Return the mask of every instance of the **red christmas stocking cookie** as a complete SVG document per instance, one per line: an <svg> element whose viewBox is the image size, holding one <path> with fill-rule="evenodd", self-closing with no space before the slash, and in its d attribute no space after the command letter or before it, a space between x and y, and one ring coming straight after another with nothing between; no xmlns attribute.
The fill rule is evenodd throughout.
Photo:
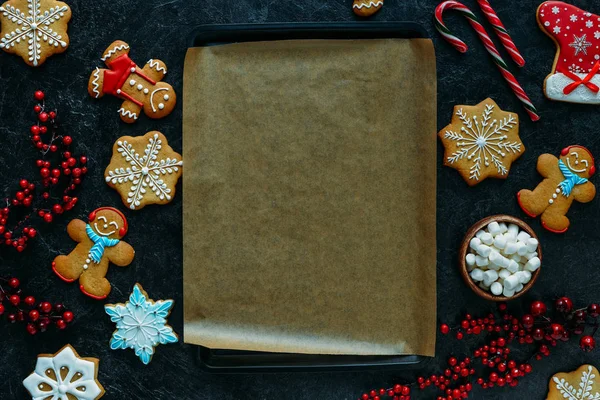
<svg viewBox="0 0 600 400"><path fill-rule="evenodd" d="M102 69L98 68L91 74L88 85L88 93L95 98L99 98L107 93L123 99L122 106L118 111L123 121L129 123L136 122L142 110L149 117L154 119L163 118L172 112L176 103L176 95L171 85L161 82L167 72L166 65L160 60L150 59L143 68L138 67L129 57L129 45L122 41L114 41L105 51L101 60L105 62L109 69Z"/></svg>
<svg viewBox="0 0 600 400"><path fill-rule="evenodd" d="M537 13L537 18L539 25L544 32L553 39L557 46L557 52L552 71L545 81L544 90L548 99L575 103L600 104L600 40L600 16L596 15L560 1L546 1L539 6Z"/></svg>

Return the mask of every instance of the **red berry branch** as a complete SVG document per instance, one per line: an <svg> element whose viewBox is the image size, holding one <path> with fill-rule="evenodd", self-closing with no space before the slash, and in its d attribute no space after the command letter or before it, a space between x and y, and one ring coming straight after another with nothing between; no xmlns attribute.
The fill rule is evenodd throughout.
<svg viewBox="0 0 600 400"><path fill-rule="evenodd" d="M29 334L34 335L39 332L44 332L52 325L61 330L65 329L69 323L73 320L74 314L70 311L65 310L64 305L60 304L53 305L49 302L45 301L36 304L36 299L32 295L24 296L20 287L20 281L16 278L0 278L0 315L6 315L7 322L14 323L22 323L26 324L26 329Z"/></svg>
<svg viewBox="0 0 600 400"><path fill-rule="evenodd" d="M58 135L57 112L47 110L44 100L45 95L39 90L33 95L38 102L33 108L37 116L37 121L30 129L32 144L42 154L36 162L42 182L36 184L26 179L20 179L19 188L12 198L6 198L4 208L0 208L0 235L4 236L4 245L14 247L20 252L25 249L28 241L37 236L37 231L32 225L32 220L38 218L46 223L51 223L55 216L73 208L79 199L73 195L87 172L87 158L83 156L77 157L70 150L73 140L71 136ZM18 208L26 209L25 215L9 229L7 225L12 211ZM37 187L41 192L40 196L36 191Z"/></svg>
<svg viewBox="0 0 600 400"><path fill-rule="evenodd" d="M531 360L540 360L550 355L550 348L557 346L559 342L567 342L576 336L582 335L587 329L592 331L581 337L579 343L582 350L591 352L595 347L595 335L599 327L600 305L592 302L587 308L574 309L573 303L569 297L560 297L554 304L555 314L551 317L547 316L547 305L539 300L531 304L529 313L518 318L508 312L506 304L500 302L497 312L480 318L475 318L469 314L465 315L459 326L452 328L445 323L440 326L441 333L445 335L453 333L456 340L461 341L467 336L477 336L485 334L486 338L484 345L476 349L471 355L460 360L455 357L450 357L444 370L428 377L422 376L415 382L403 385L397 384L391 388L376 389L363 394L358 400L411 400L411 391L424 390L433 385L438 392L437 400L467 399L475 383L484 389L507 386L513 387L517 386L521 378L532 372ZM511 346L528 346L536 348L526 361L517 361L511 357Z"/></svg>

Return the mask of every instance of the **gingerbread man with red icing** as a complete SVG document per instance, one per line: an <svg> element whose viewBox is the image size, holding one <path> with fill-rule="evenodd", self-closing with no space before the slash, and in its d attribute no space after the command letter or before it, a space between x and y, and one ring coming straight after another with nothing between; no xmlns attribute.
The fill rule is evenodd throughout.
<svg viewBox="0 0 600 400"><path fill-rule="evenodd" d="M122 240L128 229L127 220L121 212L111 207L101 207L89 214L88 223L78 219L71 221L67 228L68 235L78 243L74 250L68 255L60 255L56 257L52 264L53 271L65 282L73 282L78 279L80 284L80 288L83 293L95 299L105 299L111 291L111 286L106 276L110 263L120 266L128 266L133 260L135 252L132 246Z"/></svg>
<svg viewBox="0 0 600 400"><path fill-rule="evenodd" d="M127 123L134 123L139 117L142 110L149 117L155 119L163 118L172 112L176 104L176 94L172 86L162 81L167 72L166 65L161 60L151 59L141 68L136 65L129 56L130 45L118 39L108 47L103 54L101 60L105 62L109 69L103 69L97 68L90 76L88 87L89 94L95 98L99 98L108 93L124 100L118 111L122 120Z"/></svg>

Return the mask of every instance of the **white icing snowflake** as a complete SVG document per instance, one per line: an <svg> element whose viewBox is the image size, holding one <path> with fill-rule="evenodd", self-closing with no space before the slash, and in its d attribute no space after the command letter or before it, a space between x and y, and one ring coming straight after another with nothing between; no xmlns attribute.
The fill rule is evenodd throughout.
<svg viewBox="0 0 600 400"><path fill-rule="evenodd" d="M580 37L577 37L577 35L574 35L574 42L568 45L571 47L575 49L575 56L577 56L580 52L584 54L585 55L587 55L587 48L591 46L592 45L591 43L586 41L586 34L585 34Z"/></svg>
<svg viewBox="0 0 600 400"><path fill-rule="evenodd" d="M578 390L567 381L564 378L560 379L553 377L556 387L560 392L565 400L600 400L600 393L592 394L593 384L596 377L592 371L592 367L588 365L588 371L583 371Z"/></svg>
<svg viewBox="0 0 600 400"><path fill-rule="evenodd" d="M594 31L594 38L596 39L600 39L600 31L596 31L595 33Z"/></svg>
<svg viewBox="0 0 600 400"><path fill-rule="evenodd" d="M105 392L97 380L97 363L80 358L71 346L67 345L58 354L51 356L38 356L35 371L22 382L34 400L46 400L51 399L62 400L66 399L87 400L93 400Z"/></svg>
<svg viewBox="0 0 600 400"><path fill-rule="evenodd" d="M508 153L520 153L522 144L518 142L506 142L507 137L505 133L517 125L517 121L512 114L499 121L492 118L494 110L494 105L487 104L480 121L475 115L471 119L461 108L456 113L462 122L461 133L446 130L444 138L457 142L457 146L462 149L455 152L447 159L452 165L462 159L466 158L472 162L469 179L480 180L482 163L487 167L493 164L500 175L505 175L509 172L502 160Z"/></svg>
<svg viewBox="0 0 600 400"><path fill-rule="evenodd" d="M592 21L591 20L587 20L589 21L586 21L586 27L588 28L592 28L594 25Z"/></svg>
<svg viewBox="0 0 600 400"><path fill-rule="evenodd" d="M161 200L171 200L171 194L172 190L161 178L162 175L171 174L179 171L179 167L183 166L183 161L174 158L158 159L162 145L162 141L156 133L150 138L142 157L134 151L132 144L125 141L117 141L118 152L132 166L125 168L117 168L108 172L108 176L104 179L113 184L123 184L131 181L131 187L128 193L127 201L133 211L139 206L148 188Z"/></svg>
<svg viewBox="0 0 600 400"><path fill-rule="evenodd" d="M573 14L573 15L570 16L570 20L571 22L575 22L579 19L578 18L577 16Z"/></svg>
<svg viewBox="0 0 600 400"><path fill-rule="evenodd" d="M553 29L553 31L555 34L559 34L561 32L561 28L559 26L555 26Z"/></svg>
<svg viewBox="0 0 600 400"><path fill-rule="evenodd" d="M28 5L27 16L19 9L7 3L5 6L0 6L0 11L2 15L20 26L0 39L0 48L6 48L13 47L22 41L27 40L29 60L36 66L41 57L41 41L47 42L50 46L59 47L67 47L67 43L63 39L63 37L51 28L51 25L63 18L69 9L67 6L60 6L52 7L43 13L40 10L40 0L27 0Z"/></svg>
<svg viewBox="0 0 600 400"><path fill-rule="evenodd" d="M555 6L552 9L552 13L556 15L559 14L560 10L559 7Z"/></svg>
<svg viewBox="0 0 600 400"><path fill-rule="evenodd" d="M126 304L106 305L104 310L116 324L117 329L113 334L109 344L112 350L131 348L135 350L135 354L146 366L151 360L156 345L178 342L178 337L167 323L167 318L173 305L173 300L160 300L155 302L147 297L140 285L136 284Z"/></svg>

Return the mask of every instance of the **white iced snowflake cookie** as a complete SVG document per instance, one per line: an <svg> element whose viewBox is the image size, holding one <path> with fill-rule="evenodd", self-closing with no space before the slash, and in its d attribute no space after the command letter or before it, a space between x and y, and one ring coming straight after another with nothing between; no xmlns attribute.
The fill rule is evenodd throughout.
<svg viewBox="0 0 600 400"><path fill-rule="evenodd" d="M519 124L518 115L501 110L493 100L489 98L475 106L455 106L454 113L451 123L440 131L438 135L442 142L445 149L443 164L457 170L469 186L474 186L489 177L506 179L513 161L519 158L524 153L525 148L519 137Z"/></svg>
<svg viewBox="0 0 600 400"><path fill-rule="evenodd" d="M67 4L52 0L11 0L0 6L0 49L21 56L26 63L31 66L38 66L44 63L48 56L64 52L69 44L69 38L67 34L68 24L71 18L71 11Z"/></svg>
<svg viewBox="0 0 600 400"><path fill-rule="evenodd" d="M23 384L34 400L45 400L49 399L64 400L95 400L101 398L105 393L104 389L97 379L99 359L93 358L81 358L71 345L67 345L54 355L42 354L38 356L35 371L24 380Z"/></svg>
<svg viewBox="0 0 600 400"><path fill-rule="evenodd" d="M134 287L128 302L113 305L108 303L105 307L106 312L116 324L117 329L113 334L109 344L112 350L131 348L144 364L149 364L154 353L154 348L159 344L178 343L178 337L173 331L172 327L167 324L167 320L174 302L173 300L162 300L156 301L151 300L138 282Z"/></svg>
<svg viewBox="0 0 600 400"><path fill-rule="evenodd" d="M105 179L108 185L119 192L124 204L132 210L138 210L149 204L165 204L170 202L175 194L175 187L182 173L183 162L180 154L174 151L168 144L167 140L163 134L155 130L139 137L131 137L127 136L119 138L113 146L113 156L105 172Z"/></svg>
<svg viewBox="0 0 600 400"><path fill-rule="evenodd" d="M584 365L575 371L568 373L558 373L553 376L549 383L549 390L547 400L600 400L600 386L597 382L599 377L599 373L597 369L590 365Z"/></svg>

